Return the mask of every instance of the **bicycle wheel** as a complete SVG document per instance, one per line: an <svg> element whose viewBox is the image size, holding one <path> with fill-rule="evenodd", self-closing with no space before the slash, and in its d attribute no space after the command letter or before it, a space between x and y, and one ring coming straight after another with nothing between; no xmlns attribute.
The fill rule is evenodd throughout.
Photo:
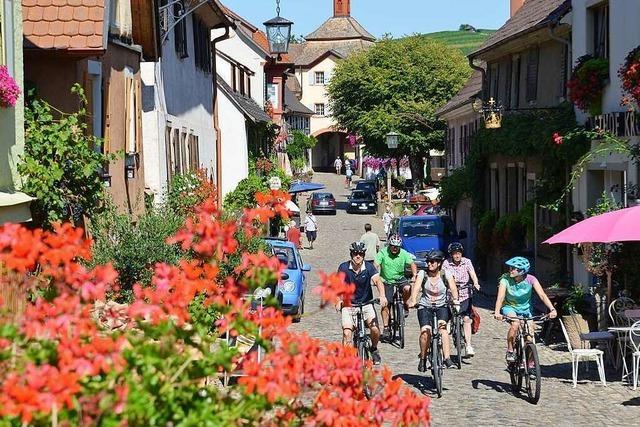
<svg viewBox="0 0 640 427"><path fill-rule="evenodd" d="M400 348L404 348L405 343L404 328L405 324L404 311L404 307L402 302L396 302L396 317L398 337Z"/></svg>
<svg viewBox="0 0 640 427"><path fill-rule="evenodd" d="M508 363L508 368L510 376L511 383L514 395L519 393L522 387L522 372L519 365L522 359L520 350L516 350L516 361L514 362Z"/></svg>
<svg viewBox="0 0 640 427"><path fill-rule="evenodd" d="M525 365L524 370L527 393L530 402L536 405L539 400L541 391L541 370L536 346L532 343L527 343L525 347Z"/></svg>
<svg viewBox="0 0 640 427"><path fill-rule="evenodd" d="M458 369L461 369L462 363L461 364L462 358L462 334L461 321L460 316L456 316L454 322L454 331L453 329L454 337L454 342L456 347L457 355L457 362L456 362Z"/></svg>
<svg viewBox="0 0 640 427"><path fill-rule="evenodd" d="M439 344L438 339L433 338L431 345L431 368L436 392L439 398L442 396L442 376L443 368L442 370L443 359L440 348Z"/></svg>

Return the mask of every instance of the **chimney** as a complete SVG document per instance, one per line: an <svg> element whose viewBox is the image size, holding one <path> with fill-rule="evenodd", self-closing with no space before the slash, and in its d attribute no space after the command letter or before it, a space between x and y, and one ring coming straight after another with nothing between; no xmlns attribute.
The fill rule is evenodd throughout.
<svg viewBox="0 0 640 427"><path fill-rule="evenodd" d="M522 6L525 2L527 0L510 0L510 16L513 17L516 13Z"/></svg>
<svg viewBox="0 0 640 427"><path fill-rule="evenodd" d="M341 17L350 16L350 0L334 0L334 17Z"/></svg>

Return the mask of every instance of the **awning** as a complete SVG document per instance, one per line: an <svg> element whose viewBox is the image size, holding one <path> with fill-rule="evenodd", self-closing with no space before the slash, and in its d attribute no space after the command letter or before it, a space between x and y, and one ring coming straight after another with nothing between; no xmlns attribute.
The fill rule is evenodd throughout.
<svg viewBox="0 0 640 427"><path fill-rule="evenodd" d="M288 192L292 194L318 190L323 189L326 187L322 184L307 182L294 182L290 187Z"/></svg>
<svg viewBox="0 0 640 427"><path fill-rule="evenodd" d="M36 199L22 192L0 192L0 224L9 223L18 223L27 222L32 220L30 208L30 203Z"/></svg>

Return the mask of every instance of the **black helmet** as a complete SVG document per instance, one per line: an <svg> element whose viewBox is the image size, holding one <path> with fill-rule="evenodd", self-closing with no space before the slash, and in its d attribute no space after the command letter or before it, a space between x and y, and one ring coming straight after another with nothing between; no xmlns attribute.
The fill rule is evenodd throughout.
<svg viewBox="0 0 640 427"><path fill-rule="evenodd" d="M426 261L430 261L435 260L441 262L443 262L446 257L444 253L442 251L435 249L433 249L427 253L426 257Z"/></svg>
<svg viewBox="0 0 640 427"><path fill-rule="evenodd" d="M464 248L462 244L458 242L454 242L448 245L448 253L450 254L454 254L452 253L457 252L464 253Z"/></svg>
<svg viewBox="0 0 640 427"><path fill-rule="evenodd" d="M366 247L364 243L360 242L353 242L350 246L350 253L359 252L364 252L366 251Z"/></svg>

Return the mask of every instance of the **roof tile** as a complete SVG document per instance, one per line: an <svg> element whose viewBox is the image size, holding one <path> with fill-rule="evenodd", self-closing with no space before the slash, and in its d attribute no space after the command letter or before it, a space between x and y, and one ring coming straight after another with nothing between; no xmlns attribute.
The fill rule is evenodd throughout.
<svg viewBox="0 0 640 427"><path fill-rule="evenodd" d="M106 0L22 0L23 10L23 29L25 40L25 47L29 48L52 49L103 50L103 38Z"/></svg>

